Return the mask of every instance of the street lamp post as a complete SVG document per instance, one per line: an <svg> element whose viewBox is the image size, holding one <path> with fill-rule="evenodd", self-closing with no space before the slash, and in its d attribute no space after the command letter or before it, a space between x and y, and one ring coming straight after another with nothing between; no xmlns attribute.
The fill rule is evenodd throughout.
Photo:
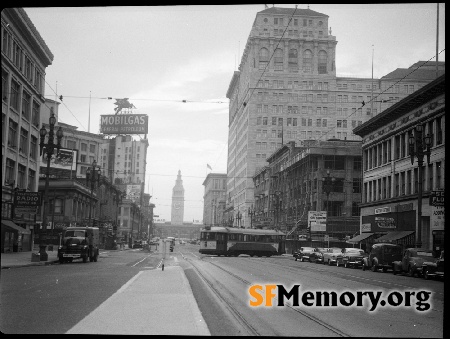
<svg viewBox="0 0 450 339"><path fill-rule="evenodd" d="M55 115L52 107L51 111L51 115L49 119L49 130L48 134L47 143L45 143L45 136L47 135L47 131L43 124L40 130L40 155L45 154L47 160L46 173L44 195L44 203L42 223L42 231L40 231L39 241L40 255L40 261L48 261L48 255L46 252L46 236L47 220L49 204L49 195L48 191L49 187L50 160L54 154L55 148L57 151L56 157L58 155L61 147L61 140L63 136L63 132L60 126L56 132L57 142L55 146L54 139L54 134L55 136L54 128L56 121Z"/></svg>
<svg viewBox="0 0 450 339"><path fill-rule="evenodd" d="M431 142L431 137L429 134L424 137L423 134L423 125L418 124L415 128L415 136L410 132L409 139L409 152L411 160L411 164L414 165L414 158L417 157L418 167L418 196L417 219L416 246L416 248L421 248L422 244L422 183L424 155L427 155L427 164L430 164Z"/></svg>
<svg viewBox="0 0 450 339"><path fill-rule="evenodd" d="M240 222L242 218L242 216L239 210L238 210L236 216L237 226L238 228L242 227L240 226Z"/></svg>
<svg viewBox="0 0 450 339"><path fill-rule="evenodd" d="M119 206L122 202L122 200L124 196L122 192L120 191L116 191L116 192L113 196L113 201L115 202L116 206L116 218L115 216L116 238L117 236L117 230L119 225L118 216ZM122 240L121 242L121 249L122 247Z"/></svg>
<svg viewBox="0 0 450 339"><path fill-rule="evenodd" d="M250 228L254 228L252 226L253 219L253 215L254 217L256 212L254 209L252 204L251 207L248 208L248 215L250 216L250 220L251 224L250 223Z"/></svg>
<svg viewBox="0 0 450 339"><path fill-rule="evenodd" d="M327 220L326 218L327 234L328 232L328 228L329 208L329 196L333 188L335 180L337 180L333 177L330 177L330 172L331 171L327 170L327 176L322 177L323 187L323 191L326 195L327 199L326 204Z"/></svg>
<svg viewBox="0 0 450 339"><path fill-rule="evenodd" d="M93 223L92 225L91 223L92 203L93 191L95 187L95 184L99 185L100 183L100 178L101 170L99 166L98 167L95 159L92 164L92 167L87 168L86 175L86 182L89 187L89 184L91 189L90 194L89 219L88 224L91 227L93 227Z"/></svg>

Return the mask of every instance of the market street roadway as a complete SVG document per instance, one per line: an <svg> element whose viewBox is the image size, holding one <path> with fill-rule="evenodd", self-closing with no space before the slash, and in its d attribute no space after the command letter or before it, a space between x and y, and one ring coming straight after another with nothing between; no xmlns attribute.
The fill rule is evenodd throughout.
<svg viewBox="0 0 450 339"><path fill-rule="evenodd" d="M395 276L391 273L378 273L340 267L297 262L290 256L267 258L202 256L198 252L199 245L177 245L174 253L166 253L165 265L180 265L184 269L199 307L212 335L357 336L396 337L443 337L443 315L444 283L440 281L426 281L421 278L412 278L405 276ZM161 254L152 254L139 250L102 252L98 262L83 264L80 260L69 264L2 270L0 298L1 303L0 330L5 333L65 333L112 295L141 270L150 270L155 268L161 260ZM385 293L426 290L433 292L431 298L432 308L428 313L415 311L414 299L411 307L381 307L370 313L366 308L344 307L325 308L321 307L248 307L250 296L247 288L257 283L283 284L288 291L294 284L301 284L300 291L381 291ZM134 309L139 313L139 305L122 305ZM173 321L168 313L167 327ZM124 329L124 333L132 333L131 329Z"/></svg>

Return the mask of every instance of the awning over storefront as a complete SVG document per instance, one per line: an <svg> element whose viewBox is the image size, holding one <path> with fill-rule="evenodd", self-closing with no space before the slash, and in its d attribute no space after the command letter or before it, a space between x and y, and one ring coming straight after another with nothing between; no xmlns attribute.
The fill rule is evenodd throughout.
<svg viewBox="0 0 450 339"><path fill-rule="evenodd" d="M32 233L28 230L21 227L17 225L13 222L9 220L1 220L1 226L2 228L11 229L20 233L25 234L30 234Z"/></svg>
<svg viewBox="0 0 450 339"><path fill-rule="evenodd" d="M412 235L410 234L416 233L413 231L393 231L395 232L390 232L376 239L376 242L390 242L394 241L399 240L406 237Z"/></svg>
<svg viewBox="0 0 450 339"><path fill-rule="evenodd" d="M347 242L349 242L356 243L366 239L374 235L374 233L363 233L353 238L348 240Z"/></svg>

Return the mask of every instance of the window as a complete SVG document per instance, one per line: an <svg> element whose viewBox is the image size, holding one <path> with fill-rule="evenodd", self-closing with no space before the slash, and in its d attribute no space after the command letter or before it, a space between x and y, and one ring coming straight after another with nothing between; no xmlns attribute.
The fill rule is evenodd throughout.
<svg viewBox="0 0 450 339"><path fill-rule="evenodd" d="M28 131L22 128L21 128L20 132L19 151L23 153L27 156L28 156Z"/></svg>
<svg viewBox="0 0 450 339"><path fill-rule="evenodd" d="M327 72L327 54L325 51L321 50L318 54L318 73L321 74L326 74Z"/></svg>
<svg viewBox="0 0 450 339"><path fill-rule="evenodd" d="M439 118L436 118L436 145L439 145L443 143L443 134L442 125L442 121L441 117L437 117Z"/></svg>
<svg viewBox="0 0 450 339"><path fill-rule="evenodd" d="M303 56L303 71L306 73L311 73L312 69L312 54L311 50L308 49L304 51Z"/></svg>
<svg viewBox="0 0 450 339"><path fill-rule="evenodd" d="M40 114L39 115L40 109L40 105L35 101L33 101L32 110L32 124L38 128L39 128Z"/></svg>
<svg viewBox="0 0 450 339"><path fill-rule="evenodd" d="M14 173L15 163L14 161L8 158L6 159L6 163L5 180L9 181L7 182L9 183L13 183L15 179Z"/></svg>
<svg viewBox="0 0 450 339"><path fill-rule="evenodd" d="M26 167L20 164L18 166L18 171L17 184L19 188L26 188L25 183L26 185Z"/></svg>
<svg viewBox="0 0 450 339"><path fill-rule="evenodd" d="M11 147L15 147L17 143L17 132L18 124L16 123L11 119L9 119L9 125L8 142L8 146Z"/></svg>
<svg viewBox="0 0 450 339"><path fill-rule="evenodd" d="M342 128L342 120L337 120L337 128Z"/></svg>
<svg viewBox="0 0 450 339"><path fill-rule="evenodd" d="M30 152L30 156L32 159L37 160L37 137L36 137L32 135L31 137Z"/></svg>
<svg viewBox="0 0 450 339"><path fill-rule="evenodd" d="M28 120L30 119L31 105L31 95L24 91L23 90L22 99L22 117Z"/></svg>
<svg viewBox="0 0 450 339"><path fill-rule="evenodd" d="M86 152L87 150L87 144L83 143L81 143L81 151L82 151Z"/></svg>
<svg viewBox="0 0 450 339"><path fill-rule="evenodd" d="M36 182L36 172L34 170L30 169L28 169L28 184L27 188L28 190L33 191L35 190Z"/></svg>
<svg viewBox="0 0 450 339"><path fill-rule="evenodd" d="M443 188L444 188L444 186L442 182L442 168L441 170L442 163L440 162L436 162L436 167L435 171L436 175L435 187L437 190Z"/></svg>
<svg viewBox="0 0 450 339"><path fill-rule="evenodd" d="M61 199L54 199L52 200L53 204L53 210L54 214L62 214L63 210L63 200Z"/></svg>
<svg viewBox="0 0 450 339"><path fill-rule="evenodd" d="M316 127L321 127L321 119L317 119L316 122Z"/></svg>
<svg viewBox="0 0 450 339"><path fill-rule="evenodd" d="M277 48L274 53L274 69L279 71L283 70L283 52L281 49Z"/></svg>
<svg viewBox="0 0 450 339"><path fill-rule="evenodd" d="M259 52L259 69L265 69L268 63L269 59L269 51L265 48L261 48Z"/></svg>
<svg viewBox="0 0 450 339"><path fill-rule="evenodd" d="M95 144L90 144L90 151L91 153L95 153L95 148L96 150Z"/></svg>
<svg viewBox="0 0 450 339"><path fill-rule="evenodd" d="M67 140L66 145L67 148L70 149L76 149L76 141L71 140ZM103 150L106 151L106 150L107 149Z"/></svg>
<svg viewBox="0 0 450 339"><path fill-rule="evenodd" d="M17 111L19 111L19 99L20 85L15 80L11 80L11 90L10 103L11 107L15 109Z"/></svg>
<svg viewBox="0 0 450 339"><path fill-rule="evenodd" d="M268 125L268 118L267 117L263 117L262 124L264 125Z"/></svg>
<svg viewBox="0 0 450 339"><path fill-rule="evenodd" d="M32 80L32 76L33 74L32 69L33 71L33 66L31 60L26 55L25 60L25 75L27 79L31 82Z"/></svg>
<svg viewBox="0 0 450 339"><path fill-rule="evenodd" d="M82 154L80 156L80 162L85 163L86 163L86 160L87 156Z"/></svg>

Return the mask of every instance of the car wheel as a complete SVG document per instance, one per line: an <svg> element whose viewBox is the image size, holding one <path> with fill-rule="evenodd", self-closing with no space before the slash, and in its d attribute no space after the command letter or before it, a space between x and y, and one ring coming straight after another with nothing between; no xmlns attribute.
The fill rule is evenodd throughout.
<svg viewBox="0 0 450 339"><path fill-rule="evenodd" d="M330 260L328 260L328 265L331 266L332 264Z"/></svg>
<svg viewBox="0 0 450 339"><path fill-rule="evenodd" d="M294 260L297 261L297 257L295 257Z"/></svg>
<svg viewBox="0 0 450 339"><path fill-rule="evenodd" d="M301 259L301 262L304 262L303 256Z"/></svg>
<svg viewBox="0 0 450 339"><path fill-rule="evenodd" d="M340 261L336 260L336 266L339 267L339 262Z"/></svg>
<svg viewBox="0 0 450 339"><path fill-rule="evenodd" d="M429 280L430 278L430 277L428 273L427 269L424 269L423 273L423 277L425 280Z"/></svg>
<svg viewBox="0 0 450 339"><path fill-rule="evenodd" d="M377 272L377 265L374 263L373 262L371 269L372 272Z"/></svg>

